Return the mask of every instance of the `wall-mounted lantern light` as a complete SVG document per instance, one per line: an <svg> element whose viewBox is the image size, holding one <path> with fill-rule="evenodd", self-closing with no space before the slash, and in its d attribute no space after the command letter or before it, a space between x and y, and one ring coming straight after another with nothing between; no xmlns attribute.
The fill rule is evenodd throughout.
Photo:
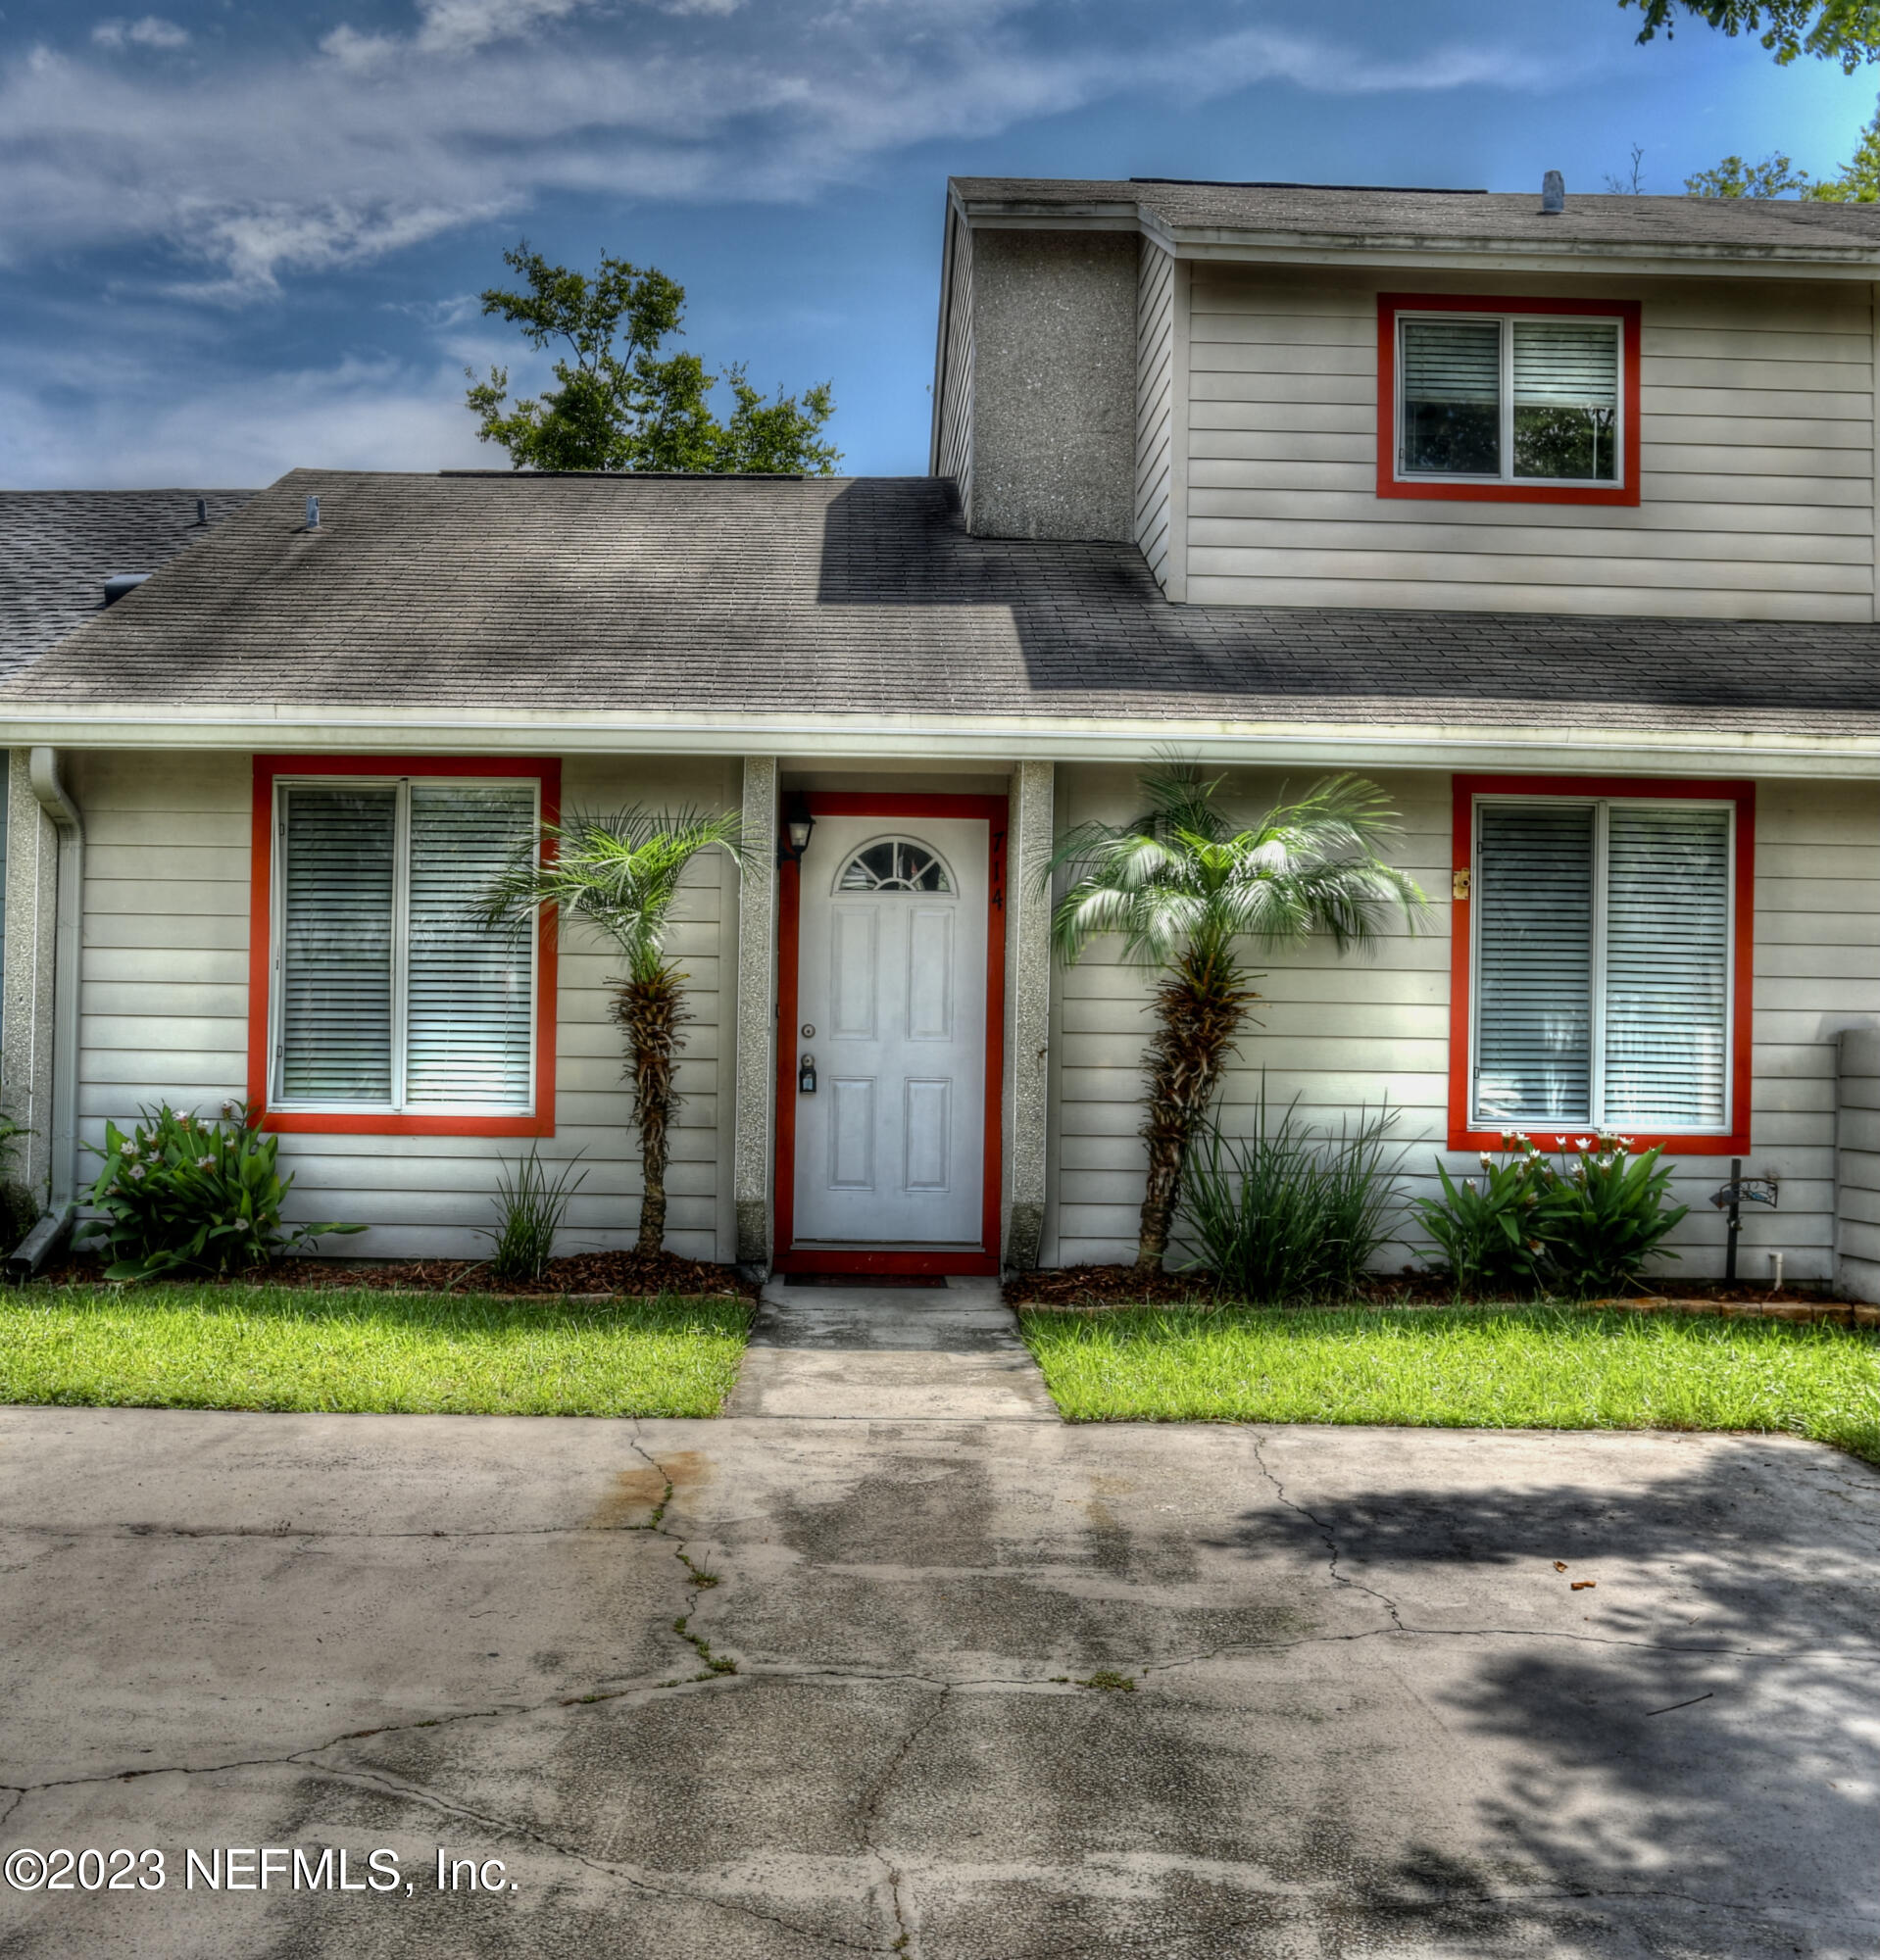
<svg viewBox="0 0 1880 1960"><path fill-rule="evenodd" d="M816 821L809 808L809 797L799 791L788 794L784 800L783 832L778 849L778 863L799 864L809 845Z"/></svg>

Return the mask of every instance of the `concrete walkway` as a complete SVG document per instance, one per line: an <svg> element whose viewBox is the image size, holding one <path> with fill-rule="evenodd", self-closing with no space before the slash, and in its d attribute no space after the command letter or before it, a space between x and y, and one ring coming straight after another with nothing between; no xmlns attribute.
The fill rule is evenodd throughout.
<svg viewBox="0 0 1880 1960"><path fill-rule="evenodd" d="M725 1410L729 1416L911 1420L1057 1422L1060 1417L995 1280L955 1279L935 1288L816 1288L775 1280L767 1286L737 1388Z"/></svg>

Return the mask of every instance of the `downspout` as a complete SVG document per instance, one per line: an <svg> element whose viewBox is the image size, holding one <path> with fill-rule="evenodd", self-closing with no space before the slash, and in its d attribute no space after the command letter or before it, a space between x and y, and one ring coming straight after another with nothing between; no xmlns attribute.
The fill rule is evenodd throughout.
<svg viewBox="0 0 1880 1960"><path fill-rule="evenodd" d="M33 747L29 753L29 780L35 796L57 831L57 883L54 972L53 1078L51 1099L50 1211L56 1217L68 1216L76 1197L79 1005L84 857L84 834L81 813L61 782L59 751L49 747Z"/></svg>

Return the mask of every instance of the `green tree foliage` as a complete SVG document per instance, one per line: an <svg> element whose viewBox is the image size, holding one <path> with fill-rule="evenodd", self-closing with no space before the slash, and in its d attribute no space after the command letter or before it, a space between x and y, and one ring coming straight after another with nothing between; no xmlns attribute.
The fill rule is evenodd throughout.
<svg viewBox="0 0 1880 1960"><path fill-rule="evenodd" d="M1809 190L1812 182L1806 172L1797 172L1789 156L1777 152L1753 165L1738 155L1726 156L1717 166L1685 178L1685 189L1689 195L1732 199L1744 198L1758 199L1774 198Z"/></svg>
<svg viewBox="0 0 1880 1960"><path fill-rule="evenodd" d="M1788 65L1802 55L1838 62L1846 73L1853 74L1862 63L1880 60L1880 0L1618 0L1621 8L1639 7L1644 17L1638 41L1653 41L1661 29L1671 39L1677 20L1687 14L1731 36L1755 32L1779 64Z"/></svg>
<svg viewBox="0 0 1880 1960"><path fill-rule="evenodd" d="M1692 195L1728 198L1775 198L1791 194L1812 201L1866 203L1880 201L1880 108L1865 126L1852 158L1833 176L1813 180L1806 172L1794 170L1790 157L1778 152L1753 165L1738 156L1725 157L1716 167L1685 179L1685 189Z"/></svg>
<svg viewBox="0 0 1880 1960"><path fill-rule="evenodd" d="M522 241L503 259L522 279L524 290L486 289L481 311L517 325L532 349L565 348L554 366L556 388L511 402L508 368L492 368L485 381L468 368L467 405L479 417L478 439L503 445L517 469L831 474L841 460L839 450L819 438L834 406L829 383L767 400L749 383L741 364L716 373L692 353L664 354L666 341L681 333L685 290L659 270L606 255L592 276L550 263ZM723 421L715 415L710 395L720 380L729 386L735 407Z"/></svg>

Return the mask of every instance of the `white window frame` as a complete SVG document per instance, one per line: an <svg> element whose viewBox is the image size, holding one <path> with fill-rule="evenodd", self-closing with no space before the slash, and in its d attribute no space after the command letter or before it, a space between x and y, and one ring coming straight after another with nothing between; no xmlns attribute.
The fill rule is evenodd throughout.
<svg viewBox="0 0 1880 1960"><path fill-rule="evenodd" d="M1725 854L1726 875L1723 1109L1719 1123L1702 1126L1679 1125L1644 1132L1684 1137L1729 1136L1735 1132L1735 1071L1730 1064L1736 1022L1737 847L1739 808L1732 800L1495 793L1474 796L1471 808L1470 917L1467 1089L1469 1128L1478 1134L1502 1130L1503 1118L1485 1116L1479 1106L1482 899L1483 892L1481 808L1491 805L1525 807L1589 807L1595 809L1589 1045L1589 1114L1549 1121L1546 1133L1605 1127L1603 1105L1605 1088L1607 982L1608 839L1609 812L1616 808L1724 810L1727 815Z"/></svg>
<svg viewBox="0 0 1880 1960"><path fill-rule="evenodd" d="M272 813L274 868L271 881L268 1107L284 1112L315 1114L522 1118L535 1115L537 1102L537 1034L541 1009L539 933L527 932L529 1002L528 1084L526 1103L478 1102L412 1103L405 1098L409 1005L411 791L416 783L428 787L527 786L531 795L531 834L539 838L541 827L541 780L535 775L426 775L416 777L347 771L339 774L281 775L274 778ZM283 971L287 884L287 824L284 792L296 788L397 790L393 899L391 1070L394 1097L384 1102L289 1100L283 1093L284 1030Z"/></svg>
<svg viewBox="0 0 1880 1960"><path fill-rule="evenodd" d="M1447 310L1439 311L1408 309L1397 312L1393 338L1395 419L1393 434L1393 481L1413 486L1451 483L1530 488L1563 488L1610 491L1627 488L1625 471L1628 403L1626 398L1625 320L1623 315L1565 315L1542 311ZM1612 477L1543 477L1513 473L1513 325L1517 320L1609 325L1614 332L1616 412L1613 438L1615 472ZM1412 321L1459 321L1497 322L1500 327L1499 405L1501 473L1408 471L1404 466L1408 415L1404 329Z"/></svg>

